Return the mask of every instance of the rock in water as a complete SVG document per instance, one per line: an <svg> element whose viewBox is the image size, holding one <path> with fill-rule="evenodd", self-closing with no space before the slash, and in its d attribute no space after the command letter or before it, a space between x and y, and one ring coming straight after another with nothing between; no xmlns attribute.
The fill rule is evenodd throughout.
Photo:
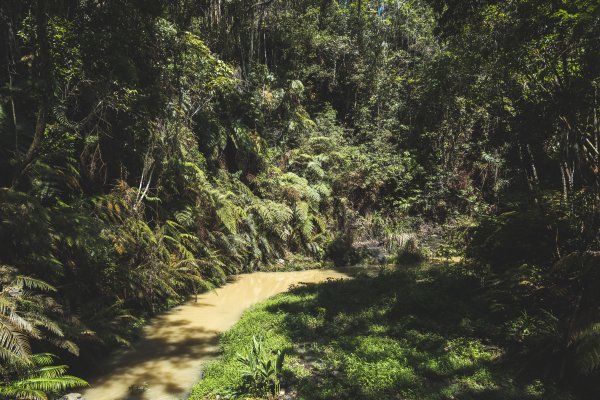
<svg viewBox="0 0 600 400"><path fill-rule="evenodd" d="M59 400L85 400L85 398L79 393L69 393L71 394L67 394L61 397Z"/></svg>

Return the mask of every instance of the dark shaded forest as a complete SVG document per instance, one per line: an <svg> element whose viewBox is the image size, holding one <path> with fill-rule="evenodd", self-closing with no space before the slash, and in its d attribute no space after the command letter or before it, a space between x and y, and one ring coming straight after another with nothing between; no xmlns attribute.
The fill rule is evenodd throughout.
<svg viewBox="0 0 600 400"><path fill-rule="evenodd" d="M478 304L513 332L505 337L523 371L572 392L575 398L596 398L600 363L600 4L597 0L479 0L466 2L455 0L173 0L3 0L0 4L0 399L46 399L86 383L73 375L96 364L111 349L129 344L149 318L182 302L189 296L222 285L231 274L274 269L278 265L353 265L365 258L360 243L375 242L389 250L391 262L400 265L420 260L457 260Z"/></svg>

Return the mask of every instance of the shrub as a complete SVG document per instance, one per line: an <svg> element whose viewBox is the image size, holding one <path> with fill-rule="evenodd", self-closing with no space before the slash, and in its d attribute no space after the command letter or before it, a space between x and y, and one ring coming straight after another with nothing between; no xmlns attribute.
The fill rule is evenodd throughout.
<svg viewBox="0 0 600 400"><path fill-rule="evenodd" d="M412 235L406 235L404 240L400 242L395 252L395 260L397 265L402 264L407 264L418 263L424 260L425 256L423 250L420 245L416 236Z"/></svg>

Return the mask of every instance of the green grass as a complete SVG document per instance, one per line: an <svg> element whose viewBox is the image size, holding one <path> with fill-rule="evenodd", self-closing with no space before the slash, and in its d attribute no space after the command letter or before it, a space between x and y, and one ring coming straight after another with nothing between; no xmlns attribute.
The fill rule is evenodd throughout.
<svg viewBox="0 0 600 400"><path fill-rule="evenodd" d="M247 311L239 323L221 337L222 358L205 366L203 378L194 388L190 399L239 398L253 398L243 392L241 365L236 359L236 353L246 351L254 335L262 335L266 348L273 350L283 349L286 354L283 383L286 393L297 399L399 399L410 400L459 399L464 400L525 399L562 400L575 398L542 381L533 370L525 374L518 362L511 358L508 341L504 339L503 326L496 321L484 302L474 300L478 285L465 268L447 267L420 271L388 273L374 278L365 276L345 281L331 281L321 284L296 287L290 292L275 297Z"/></svg>

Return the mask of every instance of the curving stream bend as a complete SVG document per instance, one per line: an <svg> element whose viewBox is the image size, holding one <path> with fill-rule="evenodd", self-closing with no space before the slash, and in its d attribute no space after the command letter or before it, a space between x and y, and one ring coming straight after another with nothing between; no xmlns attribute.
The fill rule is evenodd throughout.
<svg viewBox="0 0 600 400"><path fill-rule="evenodd" d="M332 270L308 270L291 272L260 272L238 275L233 282L213 291L198 296L198 302L192 300L154 319L144 330L143 338L135 344L134 349L118 353L105 368L106 372L97 378L90 381L92 387L83 393L86 400L123 400L127 399L154 400L172 400L185 398L193 385L199 378L202 364L218 355L218 334L228 329L239 320L243 311L250 306L281 292L288 290L289 286L303 282L310 283L322 281L331 278L342 278L348 275ZM146 390L136 395L132 395L128 388L132 386L146 386Z"/></svg>

